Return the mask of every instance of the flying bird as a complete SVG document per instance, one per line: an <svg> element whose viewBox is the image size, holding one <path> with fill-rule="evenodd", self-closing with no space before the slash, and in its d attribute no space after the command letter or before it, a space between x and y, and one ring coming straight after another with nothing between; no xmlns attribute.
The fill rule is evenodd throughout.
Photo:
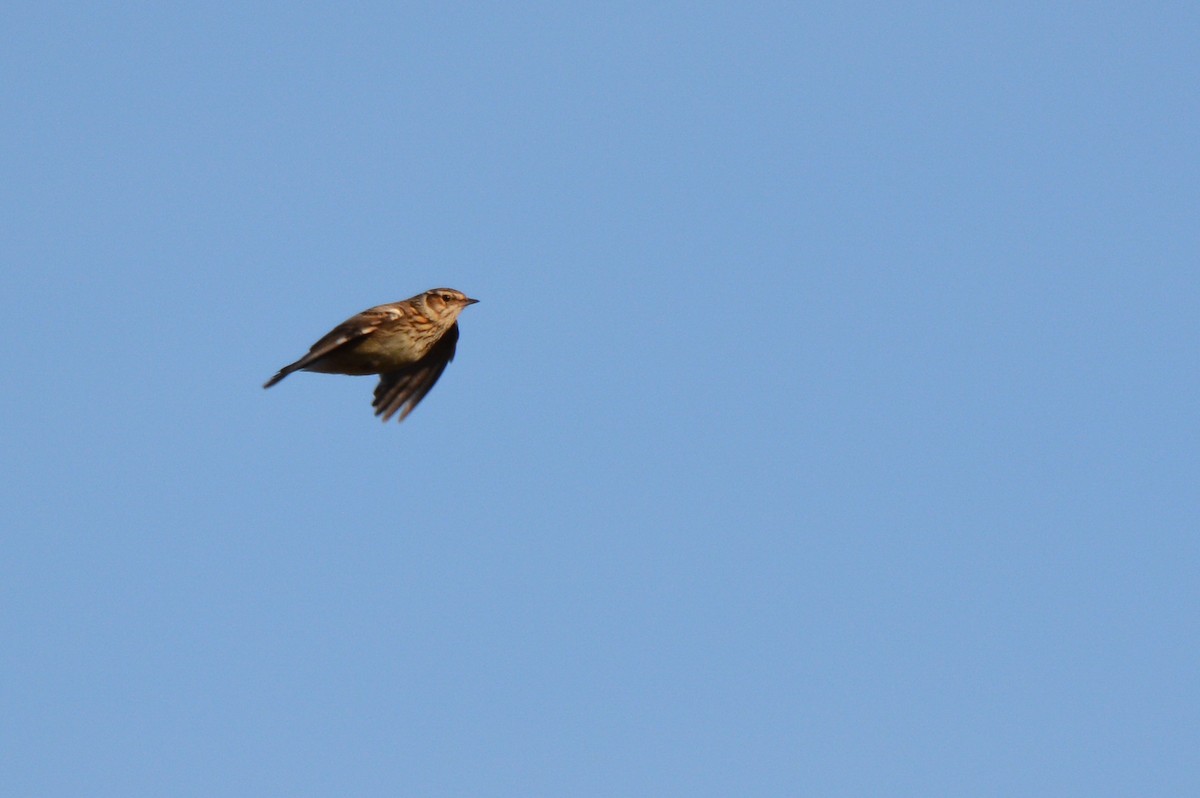
<svg viewBox="0 0 1200 798"><path fill-rule="evenodd" d="M403 301L372 307L344 321L314 344L306 355L279 370L263 387L269 388L291 373L298 371L353 375L380 375L380 380L374 392L374 412L386 422L399 411L398 421L402 421L430 391L454 356L459 335L457 319L464 308L479 301L456 290L439 287Z"/></svg>

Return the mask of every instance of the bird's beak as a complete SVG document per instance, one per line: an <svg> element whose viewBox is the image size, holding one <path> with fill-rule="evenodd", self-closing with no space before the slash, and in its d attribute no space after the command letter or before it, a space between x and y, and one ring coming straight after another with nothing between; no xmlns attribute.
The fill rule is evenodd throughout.
<svg viewBox="0 0 1200 798"><path fill-rule="evenodd" d="M467 305L469 305L474 304L479 302L479 299L468 298L464 300Z"/></svg>

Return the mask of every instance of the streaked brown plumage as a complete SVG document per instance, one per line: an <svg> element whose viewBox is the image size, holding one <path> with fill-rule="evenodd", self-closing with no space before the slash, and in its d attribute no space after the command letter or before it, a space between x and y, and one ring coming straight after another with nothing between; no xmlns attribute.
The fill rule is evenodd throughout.
<svg viewBox="0 0 1200 798"><path fill-rule="evenodd" d="M374 392L374 413L385 421L399 411L398 421L403 421L431 389L454 356L459 333L456 319L465 307L478 301L454 289L441 288L427 291L404 301L372 307L343 322L313 345L305 356L281 369L263 386L267 389L295 371L356 375L380 374L380 381Z"/></svg>

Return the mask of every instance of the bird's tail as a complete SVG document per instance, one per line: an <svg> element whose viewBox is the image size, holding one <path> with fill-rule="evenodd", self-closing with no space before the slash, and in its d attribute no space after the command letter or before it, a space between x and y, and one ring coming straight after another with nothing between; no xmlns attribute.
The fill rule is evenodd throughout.
<svg viewBox="0 0 1200 798"><path fill-rule="evenodd" d="M277 383L293 372L297 370L296 364L291 364L281 369L263 385L264 389L269 388Z"/></svg>

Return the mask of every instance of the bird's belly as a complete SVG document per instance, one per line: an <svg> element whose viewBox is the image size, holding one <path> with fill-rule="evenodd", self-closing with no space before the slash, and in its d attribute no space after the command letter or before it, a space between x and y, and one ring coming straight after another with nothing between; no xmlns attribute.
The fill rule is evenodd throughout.
<svg viewBox="0 0 1200 798"><path fill-rule="evenodd" d="M417 352L410 342L400 341L396 337L375 335L366 337L333 353L315 364L310 370L323 372L356 375L378 374L397 370L411 365L421 358L426 352Z"/></svg>

